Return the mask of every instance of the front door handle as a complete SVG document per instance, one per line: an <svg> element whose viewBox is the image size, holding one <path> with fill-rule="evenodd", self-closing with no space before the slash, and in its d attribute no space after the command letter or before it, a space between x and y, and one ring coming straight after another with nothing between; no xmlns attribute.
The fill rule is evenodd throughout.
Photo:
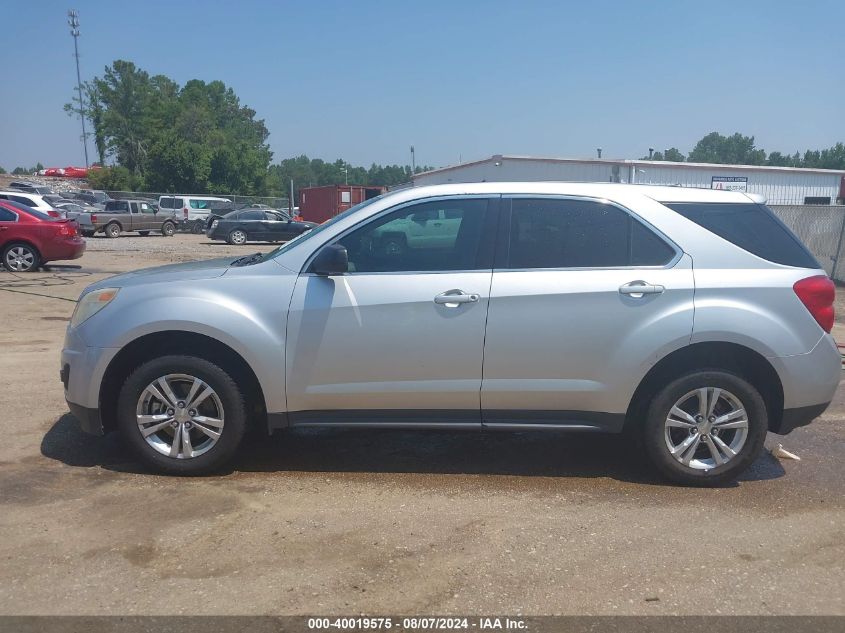
<svg viewBox="0 0 845 633"><path fill-rule="evenodd" d="M627 295L633 298L640 298L647 294L659 294L663 293L665 289L663 285L648 284L647 282L640 280L636 280L620 286L619 291L622 294Z"/></svg>
<svg viewBox="0 0 845 633"><path fill-rule="evenodd" d="M450 307L456 307L461 304L477 302L480 298L480 294L470 293L466 293L462 290L458 289L454 289L443 292L434 298L434 303Z"/></svg>

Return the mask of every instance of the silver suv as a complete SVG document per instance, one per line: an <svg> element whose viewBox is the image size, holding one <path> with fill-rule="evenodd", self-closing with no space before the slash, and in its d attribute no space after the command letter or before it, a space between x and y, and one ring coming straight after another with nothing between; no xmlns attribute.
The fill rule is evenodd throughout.
<svg viewBox="0 0 845 633"><path fill-rule="evenodd" d="M820 416L831 400L840 379L840 356L832 338L834 287L810 253L758 198L738 192L609 184L537 183L477 183L407 189L364 202L265 255L173 265L120 275L89 286L81 297L67 331L61 373L69 406L85 430L98 434L118 429L140 459L159 472L190 474L216 469L234 455L248 426L255 425L272 432L295 426L631 432L660 473L680 483L712 485L735 479L760 453L767 431L784 434Z"/></svg>

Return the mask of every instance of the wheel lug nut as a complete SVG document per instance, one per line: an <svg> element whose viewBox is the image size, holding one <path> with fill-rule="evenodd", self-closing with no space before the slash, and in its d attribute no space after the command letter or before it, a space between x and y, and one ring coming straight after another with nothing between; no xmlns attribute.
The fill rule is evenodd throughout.
<svg viewBox="0 0 845 633"><path fill-rule="evenodd" d="M167 414L170 416L174 415L175 412L173 408L167 410Z"/></svg>
<svg viewBox="0 0 845 633"><path fill-rule="evenodd" d="M186 422L185 424L185 428L188 429L189 429L193 426L192 425L190 422Z"/></svg>
<svg viewBox="0 0 845 633"><path fill-rule="evenodd" d="M191 409L190 411L189 409L189 415L192 416L192 417L197 415L197 411L195 409Z"/></svg>
<svg viewBox="0 0 845 633"><path fill-rule="evenodd" d="M181 409L185 407L185 403L184 401L180 401L177 403L177 407Z"/></svg>
<svg viewBox="0 0 845 633"><path fill-rule="evenodd" d="M177 428L178 426L178 422L174 421L170 423L170 424L172 428Z"/></svg>

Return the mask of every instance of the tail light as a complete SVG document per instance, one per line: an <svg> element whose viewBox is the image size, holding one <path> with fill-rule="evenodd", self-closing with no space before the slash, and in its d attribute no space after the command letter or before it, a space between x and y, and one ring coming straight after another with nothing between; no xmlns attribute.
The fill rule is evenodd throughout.
<svg viewBox="0 0 845 633"><path fill-rule="evenodd" d="M61 214L57 211L52 209L47 211L47 214L51 217L56 218L60 218Z"/></svg>
<svg viewBox="0 0 845 633"><path fill-rule="evenodd" d="M818 275L800 280L793 285L793 289L799 299L822 328L830 334L834 321L834 313L835 287L832 281L825 275Z"/></svg>
<svg viewBox="0 0 845 633"><path fill-rule="evenodd" d="M189 215L189 210L186 206L184 209L183 207L183 214L185 219L188 219Z"/></svg>
<svg viewBox="0 0 845 633"><path fill-rule="evenodd" d="M59 235L64 236L73 236L77 235L77 228L75 223L69 222L65 222L60 225L59 231Z"/></svg>
<svg viewBox="0 0 845 633"><path fill-rule="evenodd" d="M97 220L97 216L96 214L92 214L91 213L90 218L92 224L96 224Z"/></svg>

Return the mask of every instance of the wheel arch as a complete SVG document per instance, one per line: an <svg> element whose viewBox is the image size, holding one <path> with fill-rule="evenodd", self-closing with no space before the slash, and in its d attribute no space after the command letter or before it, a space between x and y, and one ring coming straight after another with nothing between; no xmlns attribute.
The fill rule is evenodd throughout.
<svg viewBox="0 0 845 633"><path fill-rule="evenodd" d="M231 374L236 383L243 389L251 422L257 428L266 429L266 407L264 393L258 378L250 366L239 353L221 341L206 335L188 331L170 330L143 335L126 344L111 361L104 372L99 393L99 404L103 429L107 432L116 428L116 420L119 392L125 380L133 370L143 363L159 356L181 354L199 357L214 363Z"/></svg>
<svg viewBox="0 0 845 633"><path fill-rule="evenodd" d="M738 375L753 385L760 393L766 405L769 428L774 429L779 427L783 414L784 395L782 382L776 370L764 356L748 347L735 343L711 341L691 344L667 354L650 369L640 382L630 402L625 416L625 428L630 429L644 420L648 406L661 387L677 377L694 370L711 369L729 371Z"/></svg>

